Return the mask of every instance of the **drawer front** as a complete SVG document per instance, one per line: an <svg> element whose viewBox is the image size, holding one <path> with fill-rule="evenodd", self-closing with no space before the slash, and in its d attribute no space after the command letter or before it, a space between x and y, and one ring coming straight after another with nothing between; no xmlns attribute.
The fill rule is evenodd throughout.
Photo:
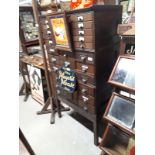
<svg viewBox="0 0 155 155"><path fill-rule="evenodd" d="M92 36L73 36L73 41L78 42L78 41L82 43L85 42L86 43L90 43L94 42L94 37Z"/></svg>
<svg viewBox="0 0 155 155"><path fill-rule="evenodd" d="M74 47L80 50L87 51L87 50L91 52L94 52L94 43L88 43L82 42L84 43L80 42L74 42Z"/></svg>
<svg viewBox="0 0 155 155"><path fill-rule="evenodd" d="M58 86L57 85L56 90L57 95L62 97L68 100L73 100L73 93L70 93L62 89L62 88Z"/></svg>
<svg viewBox="0 0 155 155"><path fill-rule="evenodd" d="M79 97L78 103L80 107L81 106L83 110L87 111L94 114L95 112L95 101L94 97L92 97L88 95L87 96L85 95L80 94Z"/></svg>
<svg viewBox="0 0 155 155"><path fill-rule="evenodd" d="M50 46L45 44L45 48L46 48L48 54L57 55L58 55L57 49L56 51L54 48L54 46Z"/></svg>
<svg viewBox="0 0 155 155"><path fill-rule="evenodd" d="M94 96L95 94L95 87L93 86L88 85L84 84L83 84L79 82L78 85L79 90L78 90L81 94Z"/></svg>
<svg viewBox="0 0 155 155"><path fill-rule="evenodd" d="M93 36L93 32L92 29L87 29L81 30L77 29L73 29L73 35L76 36Z"/></svg>
<svg viewBox="0 0 155 155"><path fill-rule="evenodd" d="M91 21L87 21L89 22L76 22L72 23L72 27L73 29L77 29L77 28L81 30L86 29L93 29L93 22Z"/></svg>
<svg viewBox="0 0 155 155"><path fill-rule="evenodd" d="M84 84L93 85L95 86L96 84L95 85L95 80L93 76L89 76L85 74L77 72L76 73L76 74L78 81Z"/></svg>
<svg viewBox="0 0 155 155"><path fill-rule="evenodd" d="M59 54L59 59L61 63L61 66L65 66L70 68L73 69L75 68L75 59L73 58L61 56Z"/></svg>
<svg viewBox="0 0 155 155"><path fill-rule="evenodd" d="M94 58L94 56L95 58L94 53L86 53L80 52L76 52L75 58L76 56L76 61L84 63L93 64L94 64L94 60L95 62Z"/></svg>
<svg viewBox="0 0 155 155"><path fill-rule="evenodd" d="M93 19L93 13L91 12L87 12L89 13L74 14L70 15L69 20L71 22L77 22L88 21L92 21Z"/></svg>
<svg viewBox="0 0 155 155"><path fill-rule="evenodd" d="M75 63L76 65L76 70L82 72L82 73L86 73L92 75L96 74L95 73L95 69L94 65L90 64L85 65L87 64L84 64L77 62Z"/></svg>

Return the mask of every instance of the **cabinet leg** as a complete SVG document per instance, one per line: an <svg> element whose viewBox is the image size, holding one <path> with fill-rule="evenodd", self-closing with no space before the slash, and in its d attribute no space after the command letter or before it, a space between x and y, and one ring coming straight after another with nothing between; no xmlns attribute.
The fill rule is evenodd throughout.
<svg viewBox="0 0 155 155"><path fill-rule="evenodd" d="M94 143L97 147L98 145L98 128L96 120L94 123L93 121L93 125L94 135Z"/></svg>

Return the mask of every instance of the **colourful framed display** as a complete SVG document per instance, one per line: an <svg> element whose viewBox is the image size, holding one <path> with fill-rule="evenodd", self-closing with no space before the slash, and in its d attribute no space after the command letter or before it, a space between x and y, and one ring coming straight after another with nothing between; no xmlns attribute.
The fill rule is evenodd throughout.
<svg viewBox="0 0 155 155"><path fill-rule="evenodd" d="M124 131L131 135L133 135L135 134L134 130L135 126L135 107L134 100L129 98L116 93L113 93L109 101L108 105L104 114L104 119L108 120L108 121L122 129Z"/></svg>
<svg viewBox="0 0 155 155"><path fill-rule="evenodd" d="M121 88L119 89L125 90L131 92L135 92L135 57L131 55L129 56L119 56L119 58L118 58L116 63L113 69L109 79L108 82L109 83L115 86Z"/></svg>
<svg viewBox="0 0 155 155"><path fill-rule="evenodd" d="M49 15L48 18L50 25L51 25L52 33L55 43L55 48L58 49L72 52L72 48L71 43L70 34L67 22L66 14L65 12L63 13L58 13Z"/></svg>

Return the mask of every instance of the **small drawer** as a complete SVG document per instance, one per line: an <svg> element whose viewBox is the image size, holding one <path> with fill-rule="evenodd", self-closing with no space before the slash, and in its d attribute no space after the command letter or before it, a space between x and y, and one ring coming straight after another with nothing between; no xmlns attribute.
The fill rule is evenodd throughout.
<svg viewBox="0 0 155 155"><path fill-rule="evenodd" d="M76 56L76 61L84 63L94 64L94 54L92 53L88 53L76 52L75 58Z"/></svg>
<svg viewBox="0 0 155 155"><path fill-rule="evenodd" d="M73 98L73 93L70 93L65 90L59 86L57 84L56 89L56 91L57 95L63 97L64 99L71 100L72 102Z"/></svg>
<svg viewBox="0 0 155 155"><path fill-rule="evenodd" d="M73 35L76 36L93 36L93 32L92 29L87 29L81 30L77 29L73 29Z"/></svg>
<svg viewBox="0 0 155 155"><path fill-rule="evenodd" d="M74 46L75 48L83 51L87 51L94 52L94 43L87 43L83 42L85 43L78 42L74 42Z"/></svg>
<svg viewBox="0 0 155 155"><path fill-rule="evenodd" d="M78 90L81 94L94 96L95 94L95 86L94 86L83 84L79 82L78 83L78 87L79 89Z"/></svg>
<svg viewBox="0 0 155 155"><path fill-rule="evenodd" d="M93 29L93 22L91 21L87 21L89 22L76 22L72 23L72 27L73 29L77 29L77 28L81 30L86 29Z"/></svg>
<svg viewBox="0 0 155 155"><path fill-rule="evenodd" d="M66 56L59 55L59 59L61 63L61 66L65 66L70 68L73 69L75 68L75 59L70 57Z"/></svg>
<svg viewBox="0 0 155 155"><path fill-rule="evenodd" d="M90 64L85 65L87 64L84 64L77 62L75 63L76 65L76 70L82 72L82 73L86 73L92 75L96 74L95 73L95 70L94 65Z"/></svg>
<svg viewBox="0 0 155 155"><path fill-rule="evenodd" d="M53 63L51 64L61 65L59 58L59 56L53 55L48 54L49 58L49 62Z"/></svg>
<svg viewBox="0 0 155 155"><path fill-rule="evenodd" d="M56 74L57 74L60 67L52 64L50 64L51 70L53 72Z"/></svg>
<svg viewBox="0 0 155 155"><path fill-rule="evenodd" d="M89 13L74 14L70 15L69 20L71 22L77 22L88 21L92 21L93 19L93 13L91 12L87 12Z"/></svg>
<svg viewBox="0 0 155 155"><path fill-rule="evenodd" d="M52 35L50 34L48 34L44 32L42 33L43 39L48 40L52 40Z"/></svg>
<svg viewBox="0 0 155 155"><path fill-rule="evenodd" d="M93 76L89 76L83 73L76 72L76 74L78 81L84 84L94 85L95 87L96 83L95 85L95 80Z"/></svg>
<svg viewBox="0 0 155 155"><path fill-rule="evenodd" d="M78 43L78 41L82 43L85 42L86 43L90 43L94 42L94 37L92 36L73 36L73 41L77 41Z"/></svg>
<svg viewBox="0 0 155 155"><path fill-rule="evenodd" d="M94 97L88 96L90 95L85 95L79 94L79 97L78 102L79 106L81 106L83 110L87 111L94 114L95 112L95 101Z"/></svg>

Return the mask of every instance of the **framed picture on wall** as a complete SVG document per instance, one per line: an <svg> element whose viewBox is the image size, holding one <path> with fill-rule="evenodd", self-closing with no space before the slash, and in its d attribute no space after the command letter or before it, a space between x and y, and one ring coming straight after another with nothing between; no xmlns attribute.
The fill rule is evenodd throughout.
<svg viewBox="0 0 155 155"><path fill-rule="evenodd" d="M58 49L72 52L72 48L71 43L70 34L67 22L66 13L64 12L62 13L58 13L49 15L48 18L49 22L51 26L51 28L53 32L52 32L55 43L55 48Z"/></svg>
<svg viewBox="0 0 155 155"><path fill-rule="evenodd" d="M120 88L120 89L129 91L130 92L135 92L135 57L130 55L131 56L119 56L119 58L118 58L116 63L113 69L109 79L108 82L109 83L115 86Z"/></svg>

